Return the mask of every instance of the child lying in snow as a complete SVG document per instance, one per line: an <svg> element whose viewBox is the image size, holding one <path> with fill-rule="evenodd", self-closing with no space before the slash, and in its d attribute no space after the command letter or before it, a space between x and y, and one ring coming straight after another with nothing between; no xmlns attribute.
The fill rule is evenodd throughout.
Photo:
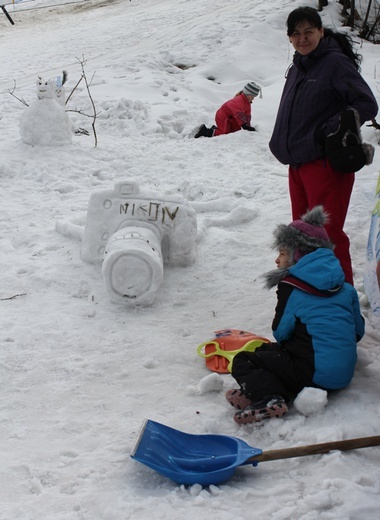
<svg viewBox="0 0 380 520"><path fill-rule="evenodd" d="M204 124L200 126L194 138L204 137L211 137L236 132L242 128L251 131L255 131L255 128L251 126L251 104L254 98L261 93L261 89L255 82L250 82L239 92L234 97L223 104L217 111L215 116L216 126L212 126L211 128L207 128Z"/></svg>
<svg viewBox="0 0 380 520"><path fill-rule="evenodd" d="M234 357L231 373L241 388L226 391L226 399L238 409L233 418L239 424L246 424L273 417L280 417L287 412L287 402L305 387L313 387L328 390L345 388L353 377L357 354L356 350L357 344L364 334L364 321L361 315L357 293L353 286L345 282L344 273L332 250L333 246L323 226L327 219L322 206L317 206L302 217L288 225L279 225L274 232L274 247L280 251L276 261L277 269L265 274L267 288L277 286L277 303L272 328L277 343L265 343L253 352L241 352Z"/></svg>

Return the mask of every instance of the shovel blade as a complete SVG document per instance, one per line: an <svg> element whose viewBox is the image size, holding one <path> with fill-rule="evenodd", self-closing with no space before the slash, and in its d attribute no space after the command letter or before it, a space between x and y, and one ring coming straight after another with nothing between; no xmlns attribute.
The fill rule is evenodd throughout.
<svg viewBox="0 0 380 520"><path fill-rule="evenodd" d="M205 434L199 435L185 433L151 420L145 420L131 455L132 458L142 463L168 478L179 484L188 485L199 484L203 486L223 484L232 477L237 466L243 465L251 458L261 454L262 450L250 446L240 439L224 435Z"/></svg>

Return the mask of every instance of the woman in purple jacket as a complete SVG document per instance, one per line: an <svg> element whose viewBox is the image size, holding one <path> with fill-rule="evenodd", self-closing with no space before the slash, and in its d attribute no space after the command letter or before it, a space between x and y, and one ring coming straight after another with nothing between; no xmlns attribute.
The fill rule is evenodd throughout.
<svg viewBox="0 0 380 520"><path fill-rule="evenodd" d="M374 119L378 110L377 103L370 88L359 73L361 57L353 51L352 42L345 34L336 33L329 29L324 29L318 11L310 7L301 7L292 11L287 19L288 36L295 50L293 63L288 72L273 132L269 146L272 153L280 162L289 166L289 186L293 219L297 220L309 209L322 204L330 217L330 222L325 226L330 238L335 245L335 253L340 261L347 282L353 284L353 277L349 247L349 240L343 229L354 181L355 173L343 173L333 168L326 156L325 149L326 137L337 132L340 127L342 112L352 109L358 120L358 129L366 121Z"/></svg>

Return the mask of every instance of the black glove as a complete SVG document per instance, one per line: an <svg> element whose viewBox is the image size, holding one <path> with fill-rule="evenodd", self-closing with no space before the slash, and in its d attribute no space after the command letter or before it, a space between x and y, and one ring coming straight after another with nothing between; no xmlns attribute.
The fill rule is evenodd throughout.
<svg viewBox="0 0 380 520"><path fill-rule="evenodd" d="M328 135L325 142L326 155L333 168L338 171L344 173L356 172L366 165L371 164L373 160L374 150L373 146L362 142L360 130L360 124L359 115L355 109L351 108L341 112L339 126L336 132Z"/></svg>
<svg viewBox="0 0 380 520"><path fill-rule="evenodd" d="M246 123L247 124L243 124L242 127L245 130L252 131L256 131L256 129L255 128L251 126Z"/></svg>

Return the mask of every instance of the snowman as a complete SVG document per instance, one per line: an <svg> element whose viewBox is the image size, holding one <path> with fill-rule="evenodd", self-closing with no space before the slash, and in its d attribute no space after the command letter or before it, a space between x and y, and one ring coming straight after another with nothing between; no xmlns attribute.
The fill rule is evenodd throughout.
<svg viewBox="0 0 380 520"><path fill-rule="evenodd" d="M33 146L38 145L53 146L70 144L72 140L71 122L64 108L65 102L65 93L61 78L57 78L57 80L50 80L45 81L42 77L38 77L37 84L37 99L30 106L26 108L21 117L20 124L20 134L23 142Z"/></svg>
<svg viewBox="0 0 380 520"><path fill-rule="evenodd" d="M56 80L55 91L55 96L58 103L63 107L65 107L66 99L66 93L64 85L67 79L67 72L63 70L63 77L57 76Z"/></svg>

